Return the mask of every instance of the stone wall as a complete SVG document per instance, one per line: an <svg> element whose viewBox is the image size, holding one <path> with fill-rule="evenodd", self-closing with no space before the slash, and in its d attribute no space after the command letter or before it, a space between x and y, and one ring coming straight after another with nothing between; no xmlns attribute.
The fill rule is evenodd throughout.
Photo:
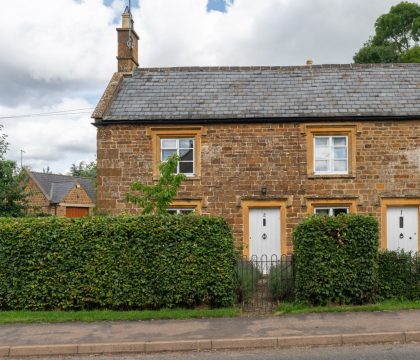
<svg viewBox="0 0 420 360"><path fill-rule="evenodd" d="M288 252L292 251L291 230L308 212L308 202L320 199L352 200L358 213L373 213L381 222L380 197L420 197L420 121L401 121L344 123L348 126L355 126L355 173L350 176L308 176L307 124L299 123L245 124L223 124L205 125L206 133L201 138L201 178L185 181L177 197L181 199L202 199L202 214L221 215L232 225L236 239L240 243L243 237L243 218L241 201L245 199L284 199L286 203L286 239ZM152 184L152 141L146 130L146 125L111 125L99 127L97 135L98 210L108 212L135 211L131 205L125 202L125 196L132 181L137 180ZM267 189L267 196L261 196L261 189L264 185ZM343 123L329 123L340 127Z"/></svg>
<svg viewBox="0 0 420 360"><path fill-rule="evenodd" d="M48 200L39 188L30 177L27 184L26 190L29 194L28 199L27 197L28 203L28 213L42 213L54 215L54 209L52 209Z"/></svg>

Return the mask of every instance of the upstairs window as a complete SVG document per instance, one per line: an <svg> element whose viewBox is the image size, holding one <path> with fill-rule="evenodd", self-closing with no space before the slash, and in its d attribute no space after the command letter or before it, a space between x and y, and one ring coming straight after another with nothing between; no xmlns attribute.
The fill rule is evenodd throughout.
<svg viewBox="0 0 420 360"><path fill-rule="evenodd" d="M339 177L355 177L356 173L356 125L306 125L307 147L307 170L308 178Z"/></svg>
<svg viewBox="0 0 420 360"><path fill-rule="evenodd" d="M189 126L177 126L159 126L146 128L146 135L151 137L153 170L153 179L156 180L160 177L159 170L159 163L166 160L171 156L175 154L179 156L180 160L177 168L176 173L182 173L186 175L188 180L198 180L201 176L201 145L202 137L206 135L207 130L205 126L197 126L193 125Z"/></svg>
<svg viewBox="0 0 420 360"><path fill-rule="evenodd" d="M177 167L175 174L182 173L188 176L192 176L195 174L194 163L194 158L195 138L160 138L161 143L160 146L161 151L160 158L161 161L166 161L167 159L175 154L179 156L180 160Z"/></svg>
<svg viewBox="0 0 420 360"><path fill-rule="evenodd" d="M348 136L314 136L314 174L348 174Z"/></svg>

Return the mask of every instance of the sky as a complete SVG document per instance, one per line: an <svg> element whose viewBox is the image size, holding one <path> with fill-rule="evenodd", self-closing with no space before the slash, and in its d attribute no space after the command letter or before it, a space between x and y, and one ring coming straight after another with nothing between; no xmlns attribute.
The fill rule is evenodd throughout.
<svg viewBox="0 0 420 360"><path fill-rule="evenodd" d="M23 164L39 172L48 167L55 173L65 173L73 163L96 160L96 130L89 117L117 66L116 59L117 43L115 30L128 0L0 0L0 122L10 144L6 157ZM304 65L307 59L312 59L314 64L351 63L353 55L374 32L374 23L377 17L388 12L391 6L400 2L391 0L168 0L131 0L135 31L140 35L139 58L141 67L197 66Z"/></svg>

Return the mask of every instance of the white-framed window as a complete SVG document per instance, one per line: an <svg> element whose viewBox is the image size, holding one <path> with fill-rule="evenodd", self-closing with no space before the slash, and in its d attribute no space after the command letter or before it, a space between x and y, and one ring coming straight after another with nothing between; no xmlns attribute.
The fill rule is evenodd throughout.
<svg viewBox="0 0 420 360"><path fill-rule="evenodd" d="M316 135L314 138L314 170L315 174L348 174L348 136L326 136Z"/></svg>
<svg viewBox="0 0 420 360"><path fill-rule="evenodd" d="M185 215L190 214L195 212L195 209L193 208L168 208L167 211L169 214L174 215Z"/></svg>
<svg viewBox="0 0 420 360"><path fill-rule="evenodd" d="M165 161L176 153L180 158L176 172L177 173L182 173L188 176L192 176L195 174L194 163L194 156L195 138L161 138L161 148L160 146L161 152L160 156L162 161Z"/></svg>
<svg viewBox="0 0 420 360"><path fill-rule="evenodd" d="M349 208L347 207L327 207L324 206L320 207L315 207L314 210L314 214L319 215L336 216L342 213L346 214L349 213Z"/></svg>

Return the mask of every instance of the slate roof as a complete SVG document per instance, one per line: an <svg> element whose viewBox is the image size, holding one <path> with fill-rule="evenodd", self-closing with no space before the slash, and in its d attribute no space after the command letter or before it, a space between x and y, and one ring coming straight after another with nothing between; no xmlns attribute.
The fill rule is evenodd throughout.
<svg viewBox="0 0 420 360"><path fill-rule="evenodd" d="M420 116L420 64L390 64L352 65L323 65L280 67L203 67L181 68L137 68L131 76L124 76L119 87L102 119L103 123L110 122L127 121L188 120L247 119L251 121L258 118L269 119L301 118L384 117L409 117Z"/></svg>
<svg viewBox="0 0 420 360"><path fill-rule="evenodd" d="M51 174L36 172L31 171L30 174L41 188L45 195L46 194L49 201L53 203L60 203L74 186L78 182L86 192L91 199L94 204L96 201L96 193L91 179L83 177L76 177L65 175Z"/></svg>

